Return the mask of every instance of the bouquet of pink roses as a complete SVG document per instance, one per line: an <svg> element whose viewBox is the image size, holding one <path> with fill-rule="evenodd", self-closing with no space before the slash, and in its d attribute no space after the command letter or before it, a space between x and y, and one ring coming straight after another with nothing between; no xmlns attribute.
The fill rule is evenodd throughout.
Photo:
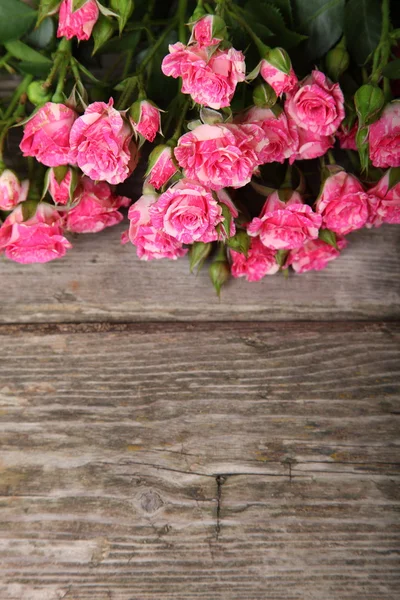
<svg viewBox="0 0 400 600"><path fill-rule="evenodd" d="M3 100L0 111L0 253L19 263L45 262L62 257L72 246L69 233L94 233L123 221L125 206L130 225L121 242L134 244L139 259L176 259L188 253L192 272L208 261L210 276L217 293L230 276L256 281L271 273L322 269L347 246L346 236L354 230L400 222L400 101L396 99L400 71L396 3L385 0L340 0L333 6L324 0L232 0L163 2L155 0L42 0L38 1L2 0L0 11L0 68L8 78L15 75L16 88L11 97ZM7 135L17 131L23 160L7 150ZM142 179L142 193L137 193L137 182Z"/></svg>

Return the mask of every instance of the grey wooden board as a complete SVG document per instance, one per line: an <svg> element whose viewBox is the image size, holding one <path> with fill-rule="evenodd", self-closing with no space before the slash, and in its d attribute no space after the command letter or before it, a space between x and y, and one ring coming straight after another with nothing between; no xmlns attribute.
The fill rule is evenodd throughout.
<svg viewBox="0 0 400 600"><path fill-rule="evenodd" d="M400 593L399 544L399 419L400 325L393 323L338 323L245 324L108 324L4 326L0 327L0 416L1 420L0 483L0 598L6 600L275 600L396 600Z"/></svg>
<svg viewBox="0 0 400 600"><path fill-rule="evenodd" d="M262 282L250 284L243 280L235 280L223 291L221 302L217 298L208 278L207 270L203 270L197 278L189 275L188 260L143 262L138 260L132 245L123 246L119 244L120 233L128 226L125 224L94 235L83 235L73 240L74 248L65 258L43 265L19 265L0 258L0 322L56 322L107 321L223 320L230 321L242 320L343 319L392 319L400 316L400 226L385 226L378 230L356 232L351 235L349 247L338 260L330 264L324 271L292 276L287 280L280 275L267 277Z"/></svg>

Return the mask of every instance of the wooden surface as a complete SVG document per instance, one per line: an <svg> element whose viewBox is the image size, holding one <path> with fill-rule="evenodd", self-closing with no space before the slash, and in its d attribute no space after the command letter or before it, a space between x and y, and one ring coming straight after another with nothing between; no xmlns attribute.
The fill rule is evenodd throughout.
<svg viewBox="0 0 400 600"><path fill-rule="evenodd" d="M0 328L1 359L0 388L2 441L0 480L1 507L0 598L8 600L326 600L397 600L400 591L399 530L399 420L400 324L392 322L348 323L105 324L4 326Z"/></svg>
<svg viewBox="0 0 400 600"><path fill-rule="evenodd" d="M351 234L349 248L323 272L289 277L268 277L258 285L235 280L217 300L204 270L198 277L189 276L187 260L146 263L137 261L133 247L118 245L123 225L95 235L78 236L65 259L44 265L25 266L0 260L0 600L397 600L400 595L400 484L399 480L400 356L400 229L393 226Z"/></svg>
<svg viewBox="0 0 400 600"><path fill-rule="evenodd" d="M209 281L206 268L197 278L189 275L188 260L144 262L137 260L133 245L120 246L120 233L127 227L126 223L98 234L77 236L73 241L74 247L64 259L43 265L19 265L0 258L0 322L157 321L184 321L235 320L258 321L305 319L316 320L389 319L400 318L400 227L389 225L375 230L356 232L349 236L350 244L339 259L330 264L324 271L292 276L286 281L282 276L271 276L258 283L249 284L243 280L233 281L223 292L219 302Z"/></svg>

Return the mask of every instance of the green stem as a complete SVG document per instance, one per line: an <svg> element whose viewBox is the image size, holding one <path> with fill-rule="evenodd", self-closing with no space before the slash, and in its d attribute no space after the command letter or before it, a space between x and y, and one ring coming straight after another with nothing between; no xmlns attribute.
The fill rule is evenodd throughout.
<svg viewBox="0 0 400 600"><path fill-rule="evenodd" d="M175 18L171 24L165 29L163 33L158 39L150 51L145 57L139 67L138 72L143 72L146 67L150 62L153 58L155 54L163 43L169 33L173 30L176 25L176 21Z"/></svg>
<svg viewBox="0 0 400 600"><path fill-rule="evenodd" d="M71 42L64 37L60 42L56 52L56 55L54 59L54 63L43 85L43 88L46 89L50 88L55 75L59 68L61 63L66 60L67 57L70 58L71 52Z"/></svg>
<svg viewBox="0 0 400 600"><path fill-rule="evenodd" d="M337 160L336 162L333 152L330 150L329 149L327 153L329 162L330 165L335 165L337 164Z"/></svg>
<svg viewBox="0 0 400 600"><path fill-rule="evenodd" d="M12 56L11 53L7 52L0 60L0 68L3 67Z"/></svg>
<svg viewBox="0 0 400 600"><path fill-rule="evenodd" d="M124 89L121 95L117 104L117 108L120 110L124 108L125 105L128 101L133 93L133 92L138 84L138 76L131 76L127 81Z"/></svg>
<svg viewBox="0 0 400 600"><path fill-rule="evenodd" d="M75 60L73 58L70 63L72 73L77 84L78 83L82 83L81 78L78 66Z"/></svg>
<svg viewBox="0 0 400 600"><path fill-rule="evenodd" d="M185 44L187 40L187 36L185 20L187 5L187 0L179 0L178 9L177 14L179 22L179 41Z"/></svg>
<svg viewBox="0 0 400 600"><path fill-rule="evenodd" d="M240 8L236 5L232 4L228 10L228 14L247 32L249 36L253 41L258 49L262 58L264 57L269 49L254 32L251 27L247 22L245 18L241 16L240 12Z"/></svg>
<svg viewBox="0 0 400 600"><path fill-rule="evenodd" d="M291 188L292 186L292 165L289 163L287 167L284 180L281 187L284 188Z"/></svg>
<svg viewBox="0 0 400 600"><path fill-rule="evenodd" d="M382 0L381 6L382 8L382 24L380 41L374 53L372 73L371 76L371 83L377 84L380 78L382 70L388 63L390 56L391 41L389 36L390 22L390 0Z"/></svg>
<svg viewBox="0 0 400 600"><path fill-rule="evenodd" d="M126 56L125 63L122 75L122 80L126 79L128 76L130 67L133 57L134 51L131 49L127 51Z"/></svg>
<svg viewBox="0 0 400 600"><path fill-rule="evenodd" d="M4 115L4 121L10 118L17 106L20 102L23 96L26 92L26 89L33 79L33 75L25 75L22 81L16 89L9 104L8 108Z"/></svg>
<svg viewBox="0 0 400 600"><path fill-rule="evenodd" d="M189 107L191 98L189 96L185 101L185 102L182 108L179 119L176 126L174 133L172 137L169 141L169 145L171 145L175 146L181 134L182 127Z"/></svg>
<svg viewBox="0 0 400 600"><path fill-rule="evenodd" d="M54 95L56 97L60 95L63 91L66 79L66 75L69 63L69 57L65 56L64 55L64 60L63 60L59 69L58 81Z"/></svg>

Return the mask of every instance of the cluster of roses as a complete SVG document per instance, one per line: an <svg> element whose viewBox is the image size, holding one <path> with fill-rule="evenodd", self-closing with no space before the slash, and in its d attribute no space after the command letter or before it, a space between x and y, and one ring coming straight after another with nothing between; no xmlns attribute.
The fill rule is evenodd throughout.
<svg viewBox="0 0 400 600"><path fill-rule="evenodd" d="M207 15L194 22L187 46L180 42L171 45L161 67L165 75L181 79L181 91L201 106L200 119L188 123L188 132L180 135L179 126L175 135L151 153L142 196L129 209L130 228L122 237L123 242L132 241L141 260L182 257L194 243L208 246L203 257L211 250L211 243L218 241L229 246L229 268L233 276L255 281L290 265L298 272L322 268L346 246L345 235L362 227L380 226L383 222L400 223L400 182L394 169L400 164L400 102L394 101L388 104L377 121L369 126L369 153L373 166L389 169L375 186L368 189L353 175L336 166L325 167L322 188L314 206L306 203L301 188L295 191L287 187L269 194L259 216L246 221L236 208L229 191L245 186L265 163L321 158L338 140L342 148L355 149L356 123L349 128L344 126L344 99L339 84L331 82L321 71L316 70L299 82L286 52L280 48L266 49L258 66L246 79L250 80L260 75L263 82L253 94L257 105L233 117L230 108L237 84L246 80L245 57L227 42L225 24L219 16ZM19 182L14 173L6 169L0 174L0 210L11 211L0 228L0 249L7 257L20 262L45 262L64 255L71 245L64 232L96 232L123 220L120 208L130 206L130 199L115 194L112 186L122 182L132 173L138 161L138 148L144 140L153 141L161 130L160 111L147 99L139 99L129 110L117 111L111 98L108 103L94 101L81 115L71 106L50 101L38 109L26 123L20 147L25 157L34 157L48 168L44 192L50 195L53 204L41 200L31 215L25 207L29 204L28 181ZM90 0L73 13L71 0L64 0L61 6L58 34L87 40L98 17L98 4ZM231 241L244 236L247 240L244 251Z"/></svg>
<svg viewBox="0 0 400 600"><path fill-rule="evenodd" d="M221 41L215 34L223 28L214 16L206 16L194 25L190 42L186 46L179 42L171 46L161 66L165 75L182 78L182 92L190 95L193 100L214 110L201 112L204 121L189 122L190 131L179 138L174 149L167 145L158 147L153 153L143 196L129 209L130 229L122 239L136 244L138 256L145 259L181 257L186 251L183 244L204 243L225 239L235 235L237 212L227 189L245 187L261 164L321 157L333 146L337 135L343 147L350 147L353 134L339 129L345 115L343 95L338 84L334 84L321 72L316 70L299 83L284 50L274 49L260 63L257 70L279 98L285 94L284 106L272 109L255 106L228 123L217 109L229 106L237 83L245 78L245 66L243 54L232 48L219 48ZM253 281L291 265L297 272L324 268L327 262L337 257L346 244L343 236L361 227L400 222L400 183L390 184L390 171L368 192L356 177L339 168L327 167L328 174L314 208L306 204L298 192L285 189L269 194L260 216L240 225L251 238L247 253L230 250L231 273L235 277L244 276ZM397 166L400 156L400 103L389 104L380 119L371 126L371 160L380 166ZM321 229L336 233L336 241L332 244L320 239ZM161 194L156 193L179 171L180 179ZM285 251L284 262L276 257L279 251ZM220 225L229 222L229 228Z"/></svg>

